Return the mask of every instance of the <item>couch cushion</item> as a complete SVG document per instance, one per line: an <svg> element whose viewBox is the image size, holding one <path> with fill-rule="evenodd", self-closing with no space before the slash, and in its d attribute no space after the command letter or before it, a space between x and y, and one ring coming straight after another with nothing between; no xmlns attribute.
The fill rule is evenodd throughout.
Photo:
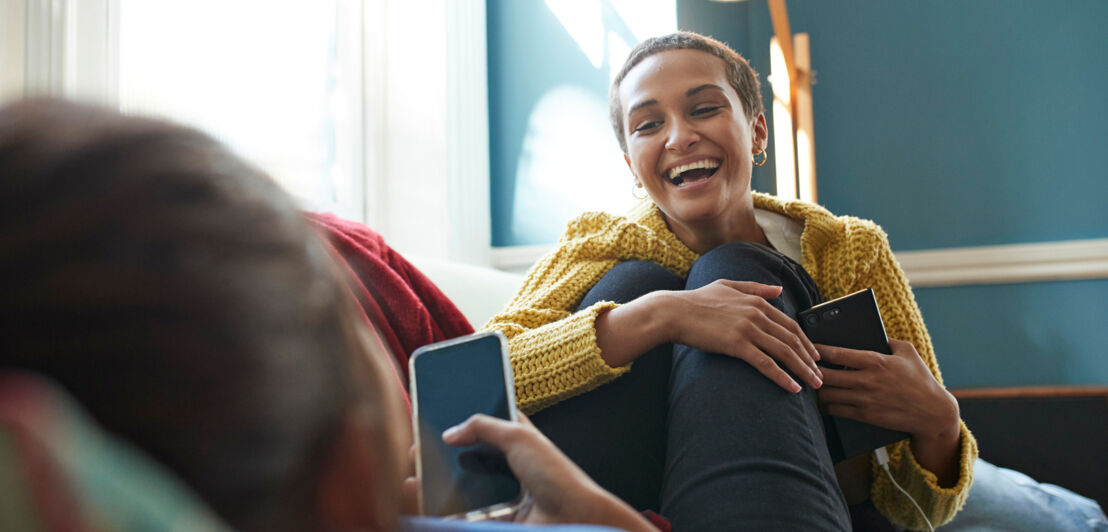
<svg viewBox="0 0 1108 532"><path fill-rule="evenodd" d="M978 441L981 457L999 466L1017 470L1040 481L1059 485L1097 501L1103 506L1108 506L1108 452L1108 387L1026 387L967 390L954 390L959 402L962 417Z"/></svg>
<svg viewBox="0 0 1108 532"><path fill-rule="evenodd" d="M411 261L444 292L475 328L480 328L497 313L504 309L516 293L525 278L522 274L510 273L488 268L448 261L418 257L410 257Z"/></svg>

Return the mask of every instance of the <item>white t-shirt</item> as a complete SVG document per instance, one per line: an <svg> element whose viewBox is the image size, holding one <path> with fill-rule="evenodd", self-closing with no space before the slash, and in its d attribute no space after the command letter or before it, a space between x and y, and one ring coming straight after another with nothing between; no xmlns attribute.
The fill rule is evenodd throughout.
<svg viewBox="0 0 1108 532"><path fill-rule="evenodd" d="M761 209L755 209L754 215L757 223L763 230L773 248L800 264L802 256L801 237L804 226L803 222L798 221L777 213Z"/></svg>

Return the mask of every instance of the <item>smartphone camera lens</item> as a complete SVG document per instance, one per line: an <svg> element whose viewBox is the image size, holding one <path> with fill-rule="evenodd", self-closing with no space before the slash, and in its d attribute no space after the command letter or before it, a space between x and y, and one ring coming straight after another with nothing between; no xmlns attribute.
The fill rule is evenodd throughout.
<svg viewBox="0 0 1108 532"><path fill-rule="evenodd" d="M838 317L841 312L840 308L833 308L826 311L821 315L826 320L834 319Z"/></svg>
<svg viewBox="0 0 1108 532"><path fill-rule="evenodd" d="M816 315L814 314L810 314L806 316L806 320L807 324L812 325L816 323L818 319Z"/></svg>

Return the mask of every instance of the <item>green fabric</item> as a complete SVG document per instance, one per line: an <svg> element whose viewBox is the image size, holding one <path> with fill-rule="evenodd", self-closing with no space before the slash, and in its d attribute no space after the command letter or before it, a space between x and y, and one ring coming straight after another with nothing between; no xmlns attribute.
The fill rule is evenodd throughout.
<svg viewBox="0 0 1108 532"><path fill-rule="evenodd" d="M90 516L99 530L156 531L210 531L227 530L194 494L189 491L169 472L148 458L140 451L102 432L82 418L70 435L71 451L65 458L68 472L73 475L75 490L80 500L89 503Z"/></svg>
<svg viewBox="0 0 1108 532"><path fill-rule="evenodd" d="M41 523L32 512L33 508L26 482L21 471L22 465L19 459L18 450L12 436L8 431L0 430L0 495L0 530L18 532L35 532L43 530Z"/></svg>
<svg viewBox="0 0 1108 532"><path fill-rule="evenodd" d="M17 421L10 426L0 427L0 474L0 530L42 530L51 521L44 512L54 512L53 517L80 522L80 529L96 531L218 531L229 530L197 496L169 470L147 456L139 449L101 429L62 388L42 378L23 374L0 382L0 401L7 401L5 412L16 413ZM44 453L49 467L55 474L42 478L20 478L27 459L17 442L34 446L36 453ZM56 500L45 502L29 498L34 482L43 493L59 496ZM63 494L71 494L78 508L67 504ZM20 431L17 441L12 431Z"/></svg>

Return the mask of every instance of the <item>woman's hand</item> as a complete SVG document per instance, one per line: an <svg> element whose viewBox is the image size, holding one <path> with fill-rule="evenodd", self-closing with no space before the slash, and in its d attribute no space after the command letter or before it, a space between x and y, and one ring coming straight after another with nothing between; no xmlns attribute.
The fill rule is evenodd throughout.
<svg viewBox="0 0 1108 532"><path fill-rule="evenodd" d="M654 531L653 526L631 507L600 487L564 455L520 413L520 424L478 414L444 432L443 439L447 444L458 446L472 445L480 442L489 444L504 452L509 465L527 492L531 500L516 517L517 521L533 524L573 523L607 525L628 530Z"/></svg>
<svg viewBox="0 0 1108 532"><path fill-rule="evenodd" d="M686 305L673 315L674 330L671 342L742 359L787 391L799 392L801 388L778 364L782 364L813 388L820 388L823 383L820 370L816 363L821 356L794 320L768 302L781 295L782 287L750 282L719 280L695 290L682 292Z"/></svg>
<svg viewBox="0 0 1108 532"><path fill-rule="evenodd" d="M957 477L957 454L960 437L960 415L957 401L933 376L911 343L890 338L893 355L821 345L817 346L825 362L842 365L850 369L823 369L825 385L818 393L829 414L906 432L912 435L912 450L918 462L938 477L941 485L952 485Z"/></svg>
<svg viewBox="0 0 1108 532"><path fill-rule="evenodd" d="M782 288L758 283L718 280L696 290L655 292L601 315L597 322L597 339L604 359L611 366L622 366L655 346L668 341L744 360L768 378L790 392L799 392L801 387L781 366L785 367L813 388L822 387L822 374L815 362L821 356L794 320L767 302L781 295Z"/></svg>

